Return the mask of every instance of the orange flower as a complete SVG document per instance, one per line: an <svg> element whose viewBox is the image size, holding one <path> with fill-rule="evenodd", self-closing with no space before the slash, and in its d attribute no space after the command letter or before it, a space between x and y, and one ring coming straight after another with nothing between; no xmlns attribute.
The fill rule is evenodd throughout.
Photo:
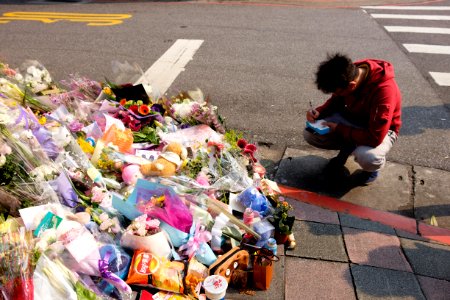
<svg viewBox="0 0 450 300"><path fill-rule="evenodd" d="M148 106L143 104L144 105L140 105L138 109L139 114L144 115L148 115L150 112L150 110Z"/></svg>
<svg viewBox="0 0 450 300"><path fill-rule="evenodd" d="M121 106L125 106L125 105L127 101L124 97L123 99L121 99L119 103Z"/></svg>

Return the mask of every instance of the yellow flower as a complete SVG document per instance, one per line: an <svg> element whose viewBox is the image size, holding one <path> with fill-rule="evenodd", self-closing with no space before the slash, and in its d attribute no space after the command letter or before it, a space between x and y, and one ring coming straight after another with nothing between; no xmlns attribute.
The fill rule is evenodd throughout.
<svg viewBox="0 0 450 300"><path fill-rule="evenodd" d="M42 116L38 121L40 125L45 125L47 121L46 117L44 116Z"/></svg>
<svg viewBox="0 0 450 300"><path fill-rule="evenodd" d="M88 142L84 139L80 137L77 140L78 143L83 152L91 154L94 152L94 147Z"/></svg>
<svg viewBox="0 0 450 300"><path fill-rule="evenodd" d="M105 87L104 86L103 91L106 95L110 96L112 95L112 91L110 87Z"/></svg>

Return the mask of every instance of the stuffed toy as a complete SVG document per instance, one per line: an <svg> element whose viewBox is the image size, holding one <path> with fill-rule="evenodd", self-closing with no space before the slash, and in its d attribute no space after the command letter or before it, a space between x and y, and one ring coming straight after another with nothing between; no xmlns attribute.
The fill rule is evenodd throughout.
<svg viewBox="0 0 450 300"><path fill-rule="evenodd" d="M140 168L138 165L128 165L124 167L122 171L122 178L125 184L130 185L135 185L137 181L139 178L143 178L143 174L141 173Z"/></svg>
<svg viewBox="0 0 450 300"><path fill-rule="evenodd" d="M141 173L145 176L154 176L169 177L174 175L183 162L187 157L187 149L179 143L175 142L171 142L163 148L162 152L156 160L147 164L141 165L140 169Z"/></svg>

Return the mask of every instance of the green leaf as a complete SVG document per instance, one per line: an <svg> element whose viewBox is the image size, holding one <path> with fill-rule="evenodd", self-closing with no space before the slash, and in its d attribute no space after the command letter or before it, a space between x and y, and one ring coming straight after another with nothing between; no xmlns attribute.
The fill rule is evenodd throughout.
<svg viewBox="0 0 450 300"><path fill-rule="evenodd" d="M79 282L78 281L75 285L75 290L77 295L77 299L80 300L95 300L99 299L96 294L92 291L88 289L82 284Z"/></svg>

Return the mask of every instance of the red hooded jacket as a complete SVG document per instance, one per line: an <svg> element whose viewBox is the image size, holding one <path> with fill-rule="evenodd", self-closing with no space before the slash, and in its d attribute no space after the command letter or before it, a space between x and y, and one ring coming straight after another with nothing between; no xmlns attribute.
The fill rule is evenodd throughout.
<svg viewBox="0 0 450 300"><path fill-rule="evenodd" d="M389 130L395 131L397 135L401 126L401 94L394 78L394 68L390 62L379 60L367 59L355 62L355 66L368 65L368 73L366 77L359 87L349 96L333 96L327 100L324 104L316 109L320 114L319 118L324 118L336 112L340 113L348 120L361 128L350 127L339 123L336 128L336 133L340 134L345 140L360 145L364 145L375 147L381 143Z"/></svg>

